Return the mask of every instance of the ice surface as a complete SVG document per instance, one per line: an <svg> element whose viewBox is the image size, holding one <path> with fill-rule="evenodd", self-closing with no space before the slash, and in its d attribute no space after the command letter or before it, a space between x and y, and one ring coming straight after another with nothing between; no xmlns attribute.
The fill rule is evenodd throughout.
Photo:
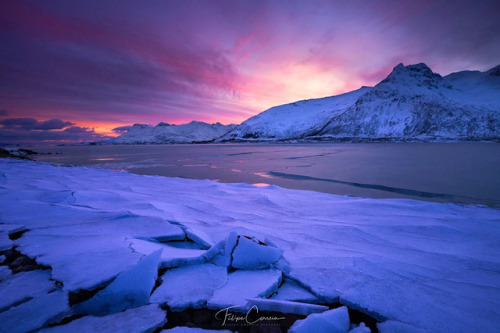
<svg viewBox="0 0 500 333"><path fill-rule="evenodd" d="M22 303L32 298L44 295L55 289L56 287L53 281L50 281L50 271L44 270L33 270L35 271L23 272L11 276L0 282L0 311L4 310L14 305ZM7 268L9 272L11 271Z"/></svg>
<svg viewBox="0 0 500 333"><path fill-rule="evenodd" d="M163 326L167 322L166 313L155 304L152 304L132 309L129 309L125 311L102 317L88 316L74 320L69 323L64 325L47 328L39 331L45 333L89 332L110 333L150 333L159 327Z"/></svg>
<svg viewBox="0 0 500 333"><path fill-rule="evenodd" d="M377 323L377 327L379 331L379 333L430 333L433 331L429 331L411 326L397 321L390 320L381 323Z"/></svg>
<svg viewBox="0 0 500 333"><path fill-rule="evenodd" d="M233 306L243 306L247 303L247 299L258 297L269 297L277 288L280 283L281 283L282 275L281 271L269 269L271 270L238 270L228 275L227 283L221 288L215 291L213 295L208 301L208 307L212 309L222 309Z"/></svg>
<svg viewBox="0 0 500 333"><path fill-rule="evenodd" d="M86 313L94 315L102 316L132 308L140 307L149 303L150 294L156 282L160 260L161 249L149 255L145 256L137 265L121 273L104 289L100 291L89 300L75 306L75 311L79 313Z"/></svg>
<svg viewBox="0 0 500 333"><path fill-rule="evenodd" d="M154 252L152 251L162 250L161 261L160 268L168 268L191 264L197 264L205 262L205 250L191 249L180 248L164 244L136 239L129 239L130 247L139 253L148 254Z"/></svg>
<svg viewBox="0 0 500 333"><path fill-rule="evenodd" d="M274 311L283 313L287 313L301 315L308 315L314 313L320 313L328 310L329 308L326 306L296 302L281 300L269 299L257 298L248 299L247 307L250 308L255 305L259 311Z"/></svg>
<svg viewBox="0 0 500 333"><path fill-rule="evenodd" d="M204 306L206 302L213 294L215 290L220 288L226 284L227 280L227 268L207 263L206 264L185 266L168 270L162 277L162 283L154 292L151 297L150 302L162 305L167 305L174 311L181 311L187 308L199 308Z"/></svg>
<svg viewBox="0 0 500 333"><path fill-rule="evenodd" d="M6 256L4 255L0 255L0 264L4 263L5 259L6 261Z"/></svg>
<svg viewBox="0 0 500 333"><path fill-rule="evenodd" d="M236 247L233 252L232 257L233 255L232 265L234 268L245 269L260 269L267 268L278 261L281 256L283 251L277 248L269 246L261 245L257 242L249 239L243 236L240 236Z"/></svg>
<svg viewBox="0 0 500 333"><path fill-rule="evenodd" d="M155 217L164 221L174 221L194 231L201 231L220 246L231 232L270 241L279 246L290 267L289 277L324 302L337 300L368 313L432 332L496 332L500 326L500 211L496 209L395 199L378 200L282 189L278 187L260 188L242 184L228 184L173 178L144 176L87 168L67 168L26 161L0 160L0 171L6 175L0 188L0 209L3 223L23 225L30 230L14 241L19 251L52 268L52 277L62 282L66 290L75 291L103 286L122 272L136 265L142 256L168 246L152 240L138 239L149 232L139 228L119 235L90 233L87 224L109 222L114 225L122 217L129 222L139 216ZM250 278L250 274L262 274L265 270L231 272L225 286L217 290L210 301L214 307L245 305L247 298L266 297L276 290L281 272L270 278ZM208 250L176 249L181 252L179 265L203 263ZM87 194L71 201L72 191ZM225 258L229 266L232 249L230 245ZM58 203L44 202L45 196ZM79 228L87 235L77 236ZM212 260L219 263L220 255Z"/></svg>
<svg viewBox="0 0 500 333"><path fill-rule="evenodd" d="M35 298L10 309L4 312L0 313L0 332L11 333L23 333L32 331L41 328L43 325L60 320L66 315L70 313L67 294L61 290L49 294L35 297Z"/></svg>
<svg viewBox="0 0 500 333"><path fill-rule="evenodd" d="M350 322L347 307L342 307L317 314L311 314L305 319L296 321L289 330L290 333L307 333L311 332L322 333L348 333Z"/></svg>
<svg viewBox="0 0 500 333"><path fill-rule="evenodd" d="M276 293L271 298L271 299L292 301L314 303L319 303L319 299L315 296L303 288L298 285L292 280L286 279L284 283L280 287Z"/></svg>

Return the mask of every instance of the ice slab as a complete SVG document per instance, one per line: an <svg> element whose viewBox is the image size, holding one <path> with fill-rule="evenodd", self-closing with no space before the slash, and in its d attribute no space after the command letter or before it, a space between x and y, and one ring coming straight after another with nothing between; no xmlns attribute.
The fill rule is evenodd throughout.
<svg viewBox="0 0 500 333"><path fill-rule="evenodd" d="M347 333L349 330L350 322L347 307L341 307L318 314L311 314L305 319L296 321L289 330L290 333L307 333L311 332L320 333Z"/></svg>
<svg viewBox="0 0 500 333"><path fill-rule="evenodd" d="M122 311L126 309L139 307L148 304L151 292L156 282L161 253L161 249L149 255L144 257L137 265L119 274L107 287L100 291L90 299L74 306L76 313L86 313L101 316Z"/></svg>
<svg viewBox="0 0 500 333"><path fill-rule="evenodd" d="M13 224L0 224L0 232L4 232L10 235L10 234L25 230L25 228L23 225Z"/></svg>
<svg viewBox="0 0 500 333"><path fill-rule="evenodd" d="M231 267L232 258L232 254L237 244L238 236L237 232L231 231L224 241L222 241L213 246L210 250L207 251L207 255L209 260L217 265L219 265L227 267Z"/></svg>
<svg viewBox="0 0 500 333"><path fill-rule="evenodd" d="M7 258L6 257L5 255L0 255L0 264L3 264Z"/></svg>
<svg viewBox="0 0 500 333"><path fill-rule="evenodd" d="M377 327L379 331L379 333L429 333L431 332L424 329L417 328L410 325L405 324L398 321L390 320L381 323L377 323Z"/></svg>
<svg viewBox="0 0 500 333"><path fill-rule="evenodd" d="M82 289L93 289L104 285L123 271L135 265L143 255L139 253L135 253L128 247L128 243L124 239L93 236L70 237L42 235L34 236L29 232L16 241L19 251L37 260L40 264L52 267L52 278L63 283L65 289L72 292L76 292Z"/></svg>
<svg viewBox="0 0 500 333"><path fill-rule="evenodd" d="M161 261L160 268L169 268L188 265L204 263L206 260L204 256L205 250L179 248L165 244L148 241L140 239L129 239L128 241L132 249L138 253L149 254L158 250L162 250Z"/></svg>
<svg viewBox="0 0 500 333"><path fill-rule="evenodd" d="M227 283L221 288L215 291L213 295L207 302L208 308L215 309L222 309L233 306L243 306L247 303L247 299L259 297L269 297L277 288L281 282L282 276L281 271L269 269L270 270L238 270L228 275Z"/></svg>
<svg viewBox="0 0 500 333"><path fill-rule="evenodd" d="M0 312L12 306L25 302L32 298L47 294L48 293L56 288L54 282L50 280L51 275L49 270L33 270L35 271L23 272L11 276L0 282Z"/></svg>
<svg viewBox="0 0 500 333"><path fill-rule="evenodd" d="M260 311L274 311L284 313L294 314L301 315L308 315L314 313L319 313L327 311L329 309L327 306L304 303L288 301L280 300L257 298L251 298L253 299L248 299L247 308L251 308L254 306Z"/></svg>
<svg viewBox="0 0 500 333"><path fill-rule="evenodd" d="M155 290L150 299L150 303L157 303L161 305L167 305L174 311L181 311L187 308L200 308L204 306L206 302L213 294L215 290L220 288L226 284L227 280L227 268L207 263L205 264L185 266L168 270L162 277L162 284Z"/></svg>
<svg viewBox="0 0 500 333"><path fill-rule="evenodd" d="M272 295L271 299L292 301L301 302L314 303L318 303L321 301L317 297L298 285L294 280L286 279L284 283L282 284L274 295Z"/></svg>
<svg viewBox="0 0 500 333"><path fill-rule="evenodd" d="M102 317L87 316L77 319L65 325L51 327L42 330L39 332L48 333L86 332L113 333L150 333L162 326L167 322L166 313L155 304L151 304Z"/></svg>
<svg viewBox="0 0 500 333"><path fill-rule="evenodd" d="M46 295L35 297L35 298L10 309L4 312L0 313L0 332L11 333L24 333L39 329L46 324L59 320L70 313L67 294L61 290Z"/></svg>
<svg viewBox="0 0 500 333"><path fill-rule="evenodd" d="M259 243L244 236L240 236L232 255L233 256L232 265L234 268L245 269L261 269L268 268L279 260L283 252L283 251L275 247L263 245L259 244Z"/></svg>
<svg viewBox="0 0 500 333"><path fill-rule="evenodd" d="M0 251L8 250L8 249L12 248L13 244L12 240L9 239L9 237L8 233L0 233Z"/></svg>
<svg viewBox="0 0 500 333"><path fill-rule="evenodd" d="M0 282L7 279L12 276L12 271L6 266L0 266ZM0 285L0 291L1 289L1 283Z"/></svg>

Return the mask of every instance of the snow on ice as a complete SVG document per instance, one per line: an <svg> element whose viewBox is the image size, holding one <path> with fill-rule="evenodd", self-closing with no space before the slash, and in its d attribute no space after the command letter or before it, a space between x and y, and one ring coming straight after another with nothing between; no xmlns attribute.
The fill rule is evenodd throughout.
<svg viewBox="0 0 500 333"><path fill-rule="evenodd" d="M272 310L296 301L311 303L340 303L376 318L381 332L390 333L404 330L440 332L496 332L500 324L500 210L483 207L433 203L399 199L368 199L285 189L274 186L259 188L245 184L223 184L210 181L135 175L107 170L75 167L59 167L44 163L3 159L0 163L0 171L3 175L0 186L0 232L9 235L8 225L17 225L24 233L8 239L17 251L48 267L44 270L11 274L5 263L0 264L3 279L0 283L4 302L0 313L2 326L7 322L30 326L26 330L40 329L70 331L85 327L100 329L109 325L119 331L140 327L158 328L164 326L165 314L155 303L102 317L87 316L50 328L45 327L87 300L81 300L69 308L69 295L113 287L128 270L138 269L145 274L149 290L155 273L154 265L139 269L147 256L161 249L160 265L164 281L189 278L203 290L203 297L195 299L190 288L176 288L163 284L152 293L159 303L179 301L178 306L205 306L216 309L232 306L246 306L249 301ZM296 330L321 315L329 317L330 309L295 323ZM220 276L188 274L201 267L220 272ZM334 321L346 331L355 328L339 316ZM101 297L98 291L88 302L95 302ZM320 328L331 324L330 319L321 321ZM252 258L247 252L259 249ZM15 289L13 281L24 286Z"/></svg>

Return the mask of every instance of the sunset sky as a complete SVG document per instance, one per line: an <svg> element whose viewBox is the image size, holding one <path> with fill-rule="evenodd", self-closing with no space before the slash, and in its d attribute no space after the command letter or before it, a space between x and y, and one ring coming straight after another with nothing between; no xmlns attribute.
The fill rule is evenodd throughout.
<svg viewBox="0 0 500 333"><path fill-rule="evenodd" d="M113 128L136 123L156 124L160 121L179 124L195 120L210 122L238 123L272 106L303 99L334 95L379 82L399 63L410 64L423 62L442 75L466 69L483 71L500 64L500 2L496 0L405 1L357 0L346 1L170 0L161 1L87 0L83 1L55 0L31 1L1 0L0 8L0 142L57 140L62 141L96 140L113 133Z"/></svg>

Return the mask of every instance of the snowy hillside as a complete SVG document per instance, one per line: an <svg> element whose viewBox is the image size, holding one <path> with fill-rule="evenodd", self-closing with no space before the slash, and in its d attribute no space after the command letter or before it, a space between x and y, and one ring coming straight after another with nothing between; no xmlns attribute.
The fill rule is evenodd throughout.
<svg viewBox="0 0 500 333"><path fill-rule="evenodd" d="M246 184L224 184L211 181L136 175L101 169L55 166L45 163L8 159L0 159L0 332L141 332L150 332L182 325L245 332L269 332L269 324L294 332L378 332L497 332L500 325L500 210L488 208L392 199L369 199L284 189L275 186L257 187ZM287 320L264 321L260 328L246 322L224 323L217 311L233 306L232 310L246 312L255 306L254 319L274 311ZM170 332L201 332L186 328Z"/></svg>
<svg viewBox="0 0 500 333"><path fill-rule="evenodd" d="M443 139L472 140L483 140L498 139L500 135L500 68L496 67L486 72L468 71L454 73L444 77L432 72L430 68L423 64L404 66L399 63L388 77L372 88L364 88L342 95L315 100L298 102L272 108L244 122L233 131L224 135L223 140L274 139L296 139L310 137L316 137L338 139L364 139L377 138L438 140Z"/></svg>
<svg viewBox="0 0 500 333"><path fill-rule="evenodd" d="M272 139L277 140L282 139L299 138L314 134L321 130L330 119L341 114L354 104L358 98L372 89L368 87L363 87L359 89L342 95L323 98L306 100L296 102L279 106L273 107L245 121L233 131L223 136L220 140L243 139Z"/></svg>
<svg viewBox="0 0 500 333"><path fill-rule="evenodd" d="M195 121L186 124L178 125L171 125L164 123L160 123L154 126L139 124L135 124L125 133L118 137L102 143L109 144L150 144L173 143L184 143L207 142L211 141L221 136L234 128L234 125L223 125L219 123L211 124Z"/></svg>

